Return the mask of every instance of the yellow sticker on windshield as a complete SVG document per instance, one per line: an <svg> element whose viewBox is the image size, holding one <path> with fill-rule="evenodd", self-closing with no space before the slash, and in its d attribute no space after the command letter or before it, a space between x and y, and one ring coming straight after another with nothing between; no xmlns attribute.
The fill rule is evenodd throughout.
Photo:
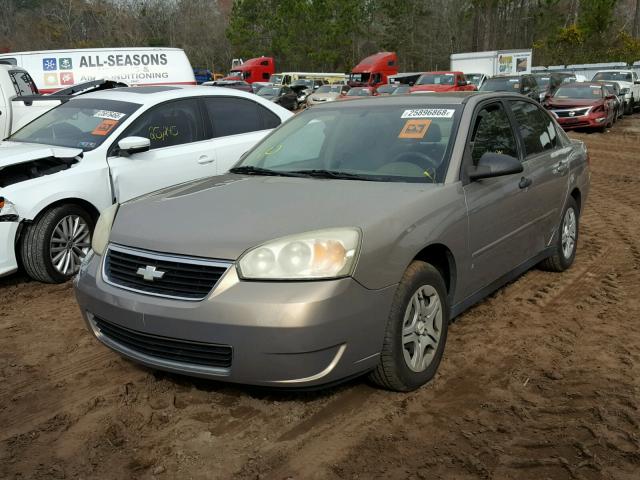
<svg viewBox="0 0 640 480"><path fill-rule="evenodd" d="M407 121L398 136L398 138L405 139L422 139L426 134L431 123L431 120L427 119L413 119Z"/></svg>
<svg viewBox="0 0 640 480"><path fill-rule="evenodd" d="M94 129L91 133L92 135L101 136L105 136L117 125L118 121L111 119L103 119Z"/></svg>
<svg viewBox="0 0 640 480"><path fill-rule="evenodd" d="M282 144L278 144L273 147L269 148L264 154L266 156L272 155L280 151L283 147L283 145Z"/></svg>

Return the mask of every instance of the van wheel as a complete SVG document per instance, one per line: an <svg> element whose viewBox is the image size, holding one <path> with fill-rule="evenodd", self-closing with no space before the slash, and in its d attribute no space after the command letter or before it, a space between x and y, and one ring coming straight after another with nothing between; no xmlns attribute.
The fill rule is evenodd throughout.
<svg viewBox="0 0 640 480"><path fill-rule="evenodd" d="M445 284L438 270L431 265L420 261L415 261L407 269L396 291L388 319L379 364L370 375L370 379L379 386L391 390L405 392L413 390L428 382L434 377L442 358L446 342L450 315L447 294Z"/></svg>
<svg viewBox="0 0 640 480"><path fill-rule="evenodd" d="M576 253L579 229L579 211L574 197L570 197L563 213L554 245L554 253L549 257L540 263L540 267L544 270L556 272L561 272L569 268L574 261Z"/></svg>
<svg viewBox="0 0 640 480"><path fill-rule="evenodd" d="M47 283L61 283L71 278L79 269L82 260L90 248L94 222L91 216L86 210L79 206L71 204L65 204L47 210L37 217L33 223L26 226L21 236L20 250L22 262L27 274L35 280Z"/></svg>

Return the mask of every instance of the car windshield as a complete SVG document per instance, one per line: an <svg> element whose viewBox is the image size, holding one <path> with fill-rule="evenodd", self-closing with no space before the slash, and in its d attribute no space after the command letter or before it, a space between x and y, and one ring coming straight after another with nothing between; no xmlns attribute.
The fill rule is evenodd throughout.
<svg viewBox="0 0 640 480"><path fill-rule="evenodd" d="M442 183L447 171L451 145L456 132L461 109L460 105L430 105L425 108L416 108L414 102L406 105L386 105L361 107L345 108L316 108L305 111L282 125L255 147L236 167L238 173L274 174L331 178L340 178L384 181Z"/></svg>
<svg viewBox="0 0 640 480"><path fill-rule="evenodd" d="M27 142L73 148L80 148L84 151L89 151L98 147L133 113L139 108L140 104L113 100L78 98L69 101L47 112L22 128L9 137L8 140L18 142Z"/></svg>
<svg viewBox="0 0 640 480"><path fill-rule="evenodd" d="M476 86L478 86L482 78L482 74L465 74L465 79L472 84Z"/></svg>
<svg viewBox="0 0 640 480"><path fill-rule="evenodd" d="M276 74L272 75L271 74L269 81L271 83L277 84L281 84L282 82L282 75Z"/></svg>
<svg viewBox="0 0 640 480"><path fill-rule="evenodd" d="M599 72L593 77L593 81L605 80L614 81L632 82L632 74L628 72Z"/></svg>
<svg viewBox="0 0 640 480"><path fill-rule="evenodd" d="M520 86L520 78L506 78L493 78L489 79L480 87L479 91L511 91L518 90Z"/></svg>
<svg viewBox="0 0 640 480"><path fill-rule="evenodd" d="M354 88L350 90L349 91L346 95L347 96L371 96L371 93L369 89L363 87L361 88Z"/></svg>
<svg viewBox="0 0 640 480"><path fill-rule="evenodd" d="M314 84L315 83L311 80L307 80L299 79L292 83L291 86L304 86L309 88L313 88Z"/></svg>
<svg viewBox="0 0 640 480"><path fill-rule="evenodd" d="M390 94L394 92L397 87L398 86L388 84L386 85L379 86L377 90L379 94Z"/></svg>
<svg viewBox="0 0 640 480"><path fill-rule="evenodd" d="M275 96L279 95L280 89L276 87L264 87L259 90L257 94L260 96Z"/></svg>
<svg viewBox="0 0 640 480"><path fill-rule="evenodd" d="M369 79L370 75L369 73L353 73L349 75L349 80L353 82L356 82L367 83Z"/></svg>
<svg viewBox="0 0 640 480"><path fill-rule="evenodd" d="M541 88L546 89L549 85L551 78L548 76L535 76L537 83Z"/></svg>
<svg viewBox="0 0 640 480"><path fill-rule="evenodd" d="M455 80L454 74L425 74L420 76L416 84L417 85L453 85Z"/></svg>
<svg viewBox="0 0 640 480"><path fill-rule="evenodd" d="M316 90L316 93L329 93L331 92L338 93L342 90L340 85L323 85Z"/></svg>
<svg viewBox="0 0 640 480"><path fill-rule="evenodd" d="M583 86L561 86L555 93L553 97L563 99L567 98L574 99L595 99L602 98L602 87L599 85L591 85L587 84Z"/></svg>

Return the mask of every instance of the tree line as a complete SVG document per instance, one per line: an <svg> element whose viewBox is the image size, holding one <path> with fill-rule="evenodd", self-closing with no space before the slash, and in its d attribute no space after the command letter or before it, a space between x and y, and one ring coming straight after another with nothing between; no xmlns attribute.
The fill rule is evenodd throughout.
<svg viewBox="0 0 640 480"><path fill-rule="evenodd" d="M193 65L211 68L219 72L227 72L232 58L248 58L264 55L276 57L277 70L349 71L362 57L381 50L397 51L401 71L447 69L450 53L499 49L534 48L534 65L548 65L616 61L632 62L640 60L640 0L234 0L0 0L0 50L17 51L68 48L137 46L171 46L185 49Z"/></svg>

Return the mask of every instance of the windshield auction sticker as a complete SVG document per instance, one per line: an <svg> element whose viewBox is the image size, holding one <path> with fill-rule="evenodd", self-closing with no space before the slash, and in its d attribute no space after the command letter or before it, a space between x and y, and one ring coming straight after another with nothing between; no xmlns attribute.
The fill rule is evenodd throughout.
<svg viewBox="0 0 640 480"><path fill-rule="evenodd" d="M105 136L118 124L118 120L108 119L103 119L94 129L91 133L92 135L101 136Z"/></svg>
<svg viewBox="0 0 640 480"><path fill-rule="evenodd" d="M400 118L452 118L455 111L454 109L412 109L410 110L405 110Z"/></svg>
<svg viewBox="0 0 640 480"><path fill-rule="evenodd" d="M402 139L422 139L426 134L431 123L431 120L427 119L414 119L412 120L407 120L398 137Z"/></svg>
<svg viewBox="0 0 640 480"><path fill-rule="evenodd" d="M116 111L98 110L93 116L97 118L109 119L118 121L123 118L123 117L127 115L125 113L115 112Z"/></svg>

